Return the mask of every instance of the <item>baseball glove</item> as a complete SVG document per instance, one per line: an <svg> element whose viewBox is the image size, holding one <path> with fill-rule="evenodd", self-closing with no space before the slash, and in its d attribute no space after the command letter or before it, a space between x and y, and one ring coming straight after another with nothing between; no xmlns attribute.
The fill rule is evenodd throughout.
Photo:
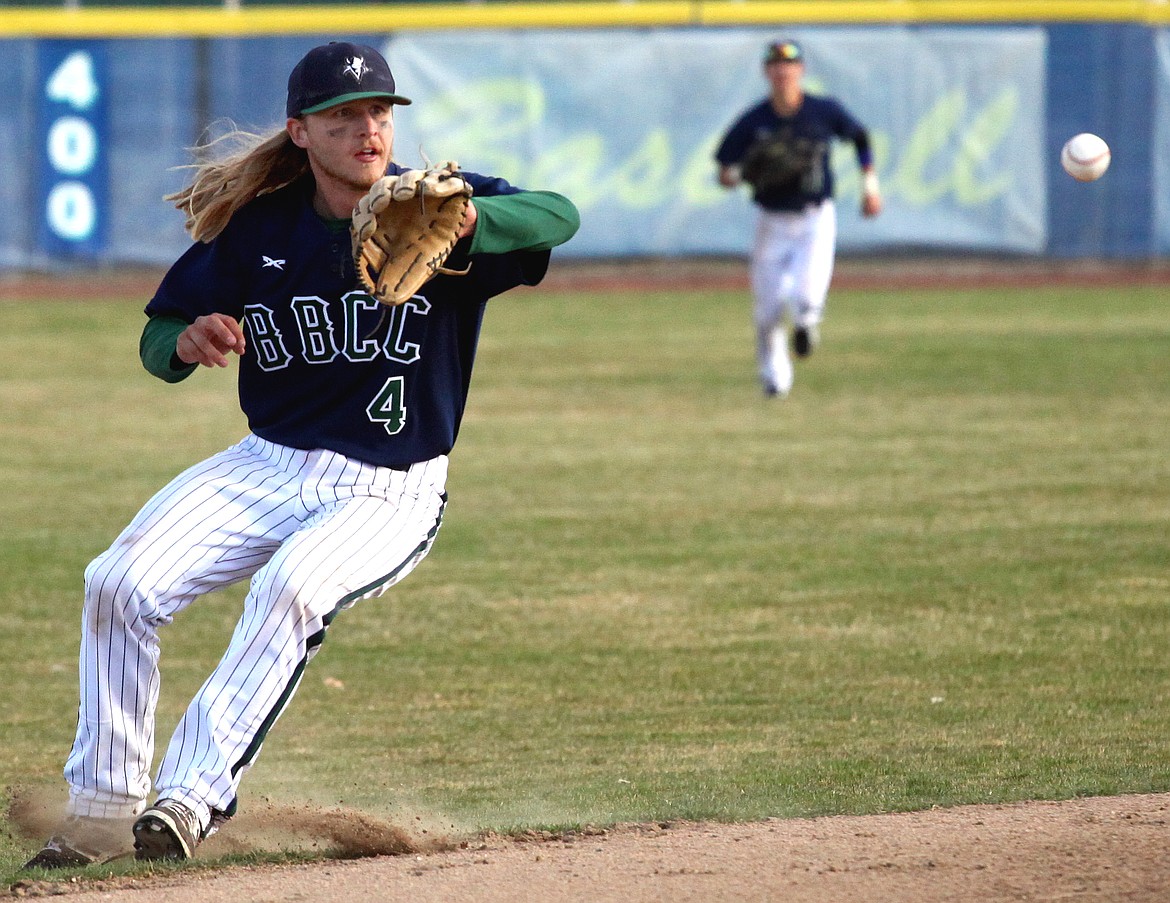
<svg viewBox="0 0 1170 903"><path fill-rule="evenodd" d="M814 174L820 149L817 142L780 132L758 140L747 150L741 168L742 178L758 192L806 190L815 187L808 184Z"/></svg>
<svg viewBox="0 0 1170 903"><path fill-rule="evenodd" d="M388 306L397 306L411 297L436 274L464 275L468 270L452 270L443 266L458 238L465 221L472 192L470 185L459 175L457 162L449 161L423 170L411 170L379 179L356 205L351 218L351 238L354 262L361 284L378 301Z"/></svg>

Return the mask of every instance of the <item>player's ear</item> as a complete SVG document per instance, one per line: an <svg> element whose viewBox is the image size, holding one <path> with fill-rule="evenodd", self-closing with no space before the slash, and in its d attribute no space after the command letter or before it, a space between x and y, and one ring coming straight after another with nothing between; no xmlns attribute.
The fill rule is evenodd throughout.
<svg viewBox="0 0 1170 903"><path fill-rule="evenodd" d="M299 118L289 118L286 122L286 130L294 144L299 147L303 148L307 147L308 141L304 120Z"/></svg>

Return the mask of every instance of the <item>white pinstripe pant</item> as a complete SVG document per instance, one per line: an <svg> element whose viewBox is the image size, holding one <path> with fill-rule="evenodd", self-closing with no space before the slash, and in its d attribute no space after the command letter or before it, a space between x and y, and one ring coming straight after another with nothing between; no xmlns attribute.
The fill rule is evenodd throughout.
<svg viewBox="0 0 1170 903"><path fill-rule="evenodd" d="M333 452L295 450L251 436L186 471L153 496L109 549L86 568L80 663L81 696L77 735L65 768L72 814L100 817L131 816L143 810L149 791L159 684L158 630L201 595L251 577L242 615L224 656L194 698L174 734L157 773L157 795L186 803L207 826L212 810L231 811L241 778L254 760L269 728L290 700L334 615L360 600L376 596L406 576L428 553L442 520L448 459L444 455L402 471L370 466Z"/></svg>
<svg viewBox="0 0 1170 903"><path fill-rule="evenodd" d="M794 326L817 326L821 322L833 271L837 231L835 204L831 199L801 211L759 212L752 251L751 280L754 301L753 319L756 330L757 363L761 380L786 393L792 388L794 375L783 324L788 321Z"/></svg>

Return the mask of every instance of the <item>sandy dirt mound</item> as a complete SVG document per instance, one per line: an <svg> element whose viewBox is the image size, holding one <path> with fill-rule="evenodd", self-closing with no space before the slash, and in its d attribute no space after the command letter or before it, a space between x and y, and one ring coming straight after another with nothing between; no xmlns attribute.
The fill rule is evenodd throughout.
<svg viewBox="0 0 1170 903"><path fill-rule="evenodd" d="M351 859L431 853L455 849L467 840L455 840L418 818L407 829L352 809L323 809L307 805L292 806L253 802L245 813L231 820L228 828L211 836L199 848L198 857L211 859L255 852L295 852L341 859ZM64 817L64 803L54 791L42 789L9 788L10 798L8 817L15 833L34 846L55 832ZM106 850L110 860L128 857L131 852L133 819L126 819L124 832L119 833L120 845Z"/></svg>
<svg viewBox="0 0 1170 903"><path fill-rule="evenodd" d="M1170 901L1170 793L1044 803L974 806L907 814L778 820L742 825L678 823L622 826L611 830L511 838L487 836L444 849L414 849L358 860L330 861L313 865L246 867L100 882L86 885L26 881L10 890L16 896L68 893L70 903L134 903L164 899L170 903L219 903L300 901L409 900L413 903L515 903L519 901L591 901L595 903L682 903L686 901L800 901L804 903L890 903L1024 901ZM360 834L377 824L360 815L344 829ZM330 822L302 811L300 829ZM286 818L287 810L267 815Z"/></svg>

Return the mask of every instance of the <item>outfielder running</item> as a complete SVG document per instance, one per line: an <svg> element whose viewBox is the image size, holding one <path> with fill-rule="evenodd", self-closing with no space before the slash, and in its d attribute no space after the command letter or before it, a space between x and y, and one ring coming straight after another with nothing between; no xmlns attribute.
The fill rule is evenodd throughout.
<svg viewBox="0 0 1170 903"><path fill-rule="evenodd" d="M70 793L67 819L26 868L80 866L135 850L138 859L183 859L236 811L238 787L338 613L381 593L408 575L428 553L444 516L448 459L464 410L480 327L488 299L518 285L542 280L552 248L570 239L580 224L574 204L556 193L519 190L501 179L463 172L474 196L449 266L468 275L438 275L399 307L382 308L357 283L348 227L353 206L381 176L405 171L392 161L393 106L404 104L385 59L369 46L335 42L311 50L289 75L286 129L226 161L201 165L190 188L169 199L188 214L188 229L197 242L172 266L149 305L139 353L148 372L176 383L201 366L223 367L239 356L239 397L251 433L236 445L185 471L150 500L117 540L86 569L80 664L80 707L76 738L64 770ZM159 629L203 594L250 579L243 612L225 654L183 715L157 771L155 802L147 809L159 687Z"/></svg>
<svg viewBox="0 0 1170 903"><path fill-rule="evenodd" d="M862 214L868 217L879 215L882 203L867 131L834 97L806 95L802 82L805 70L803 50L795 41L785 40L767 45L762 67L771 87L770 95L744 112L726 132L716 152L720 184L730 189L746 181L759 211L751 257L751 273L758 372L765 394L770 397L787 397L795 377L787 346L786 321L792 325L792 349L799 358L809 355L816 346L833 269L837 228L829 154L833 138L853 142L863 174Z"/></svg>

